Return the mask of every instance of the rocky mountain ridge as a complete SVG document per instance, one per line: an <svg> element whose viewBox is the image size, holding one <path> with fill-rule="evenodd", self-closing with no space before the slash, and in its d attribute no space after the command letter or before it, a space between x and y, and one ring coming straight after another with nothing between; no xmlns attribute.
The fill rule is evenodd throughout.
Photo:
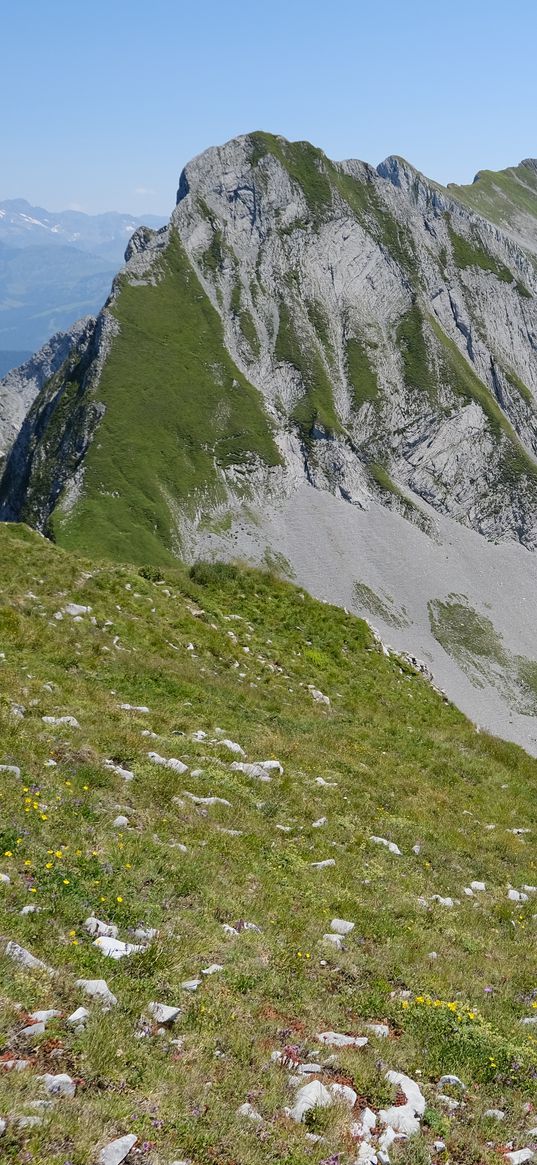
<svg viewBox="0 0 537 1165"><path fill-rule="evenodd" d="M523 556L537 547L537 308L537 275L531 233L471 209L468 188L444 189L395 156L375 168L357 161L334 163L312 146L257 132L207 151L184 169L170 225L157 232L142 227L134 234L108 302L89 333L38 395L11 450L0 489L2 518L26 520L67 546L130 561L170 562L176 556L243 557L294 572L304 586L363 611L368 601L382 632L393 630L389 604L395 605L396 646L424 653L438 678L473 715L502 718L502 730L529 744L533 695L524 667L488 643L484 680L439 633L430 603L454 603L481 620L489 608L496 633L517 661L537 651L520 612L506 612L495 590L502 574L486 563L500 563L514 593L533 603L534 585ZM518 167L506 197L504 178L495 218L502 221L519 196L520 169L533 177L532 165ZM445 564L432 589L426 577L438 549ZM486 544L503 543L509 554L490 556ZM510 667L512 698L498 693ZM374 529L383 530L383 546L375 548ZM418 560L426 575L414 578Z"/></svg>

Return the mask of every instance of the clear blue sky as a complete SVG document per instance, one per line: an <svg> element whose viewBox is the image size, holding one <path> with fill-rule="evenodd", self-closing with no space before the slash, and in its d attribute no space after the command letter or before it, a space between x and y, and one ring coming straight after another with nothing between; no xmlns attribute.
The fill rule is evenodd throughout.
<svg viewBox="0 0 537 1165"><path fill-rule="evenodd" d="M272 0L243 3L220 0L7 0L2 7L0 198L21 196L54 210L72 206L92 212L108 209L167 214L173 205L180 168L192 155L250 129L266 129L294 139L310 139L334 158L356 157L375 163L390 153L402 154L436 180L469 182L478 168L500 168L537 153L537 6L534 0L452 0L448 4L432 0Z"/></svg>

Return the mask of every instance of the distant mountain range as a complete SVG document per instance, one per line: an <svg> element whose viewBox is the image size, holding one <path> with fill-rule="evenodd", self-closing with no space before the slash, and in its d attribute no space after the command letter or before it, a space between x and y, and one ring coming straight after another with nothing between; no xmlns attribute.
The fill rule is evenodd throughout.
<svg viewBox="0 0 537 1165"><path fill-rule="evenodd" d="M26 359L54 333L64 330L80 317L97 312L108 292L111 280L122 262L126 244L141 220L130 215L111 212L91 216L77 211L52 212L32 205L23 199L0 201L0 377ZM157 228L164 224L164 219L150 215L143 218L145 225Z"/></svg>

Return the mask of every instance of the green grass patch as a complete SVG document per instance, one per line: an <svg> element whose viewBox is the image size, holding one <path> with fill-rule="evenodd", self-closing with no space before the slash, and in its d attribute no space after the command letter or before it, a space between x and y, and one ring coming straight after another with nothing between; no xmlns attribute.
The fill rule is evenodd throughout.
<svg viewBox="0 0 537 1165"><path fill-rule="evenodd" d="M299 341L289 309L284 299L279 302L279 327L275 347L275 356L277 360L291 365L300 373L305 387L305 393L294 407L290 419L296 424L305 443L310 444L313 439L314 430L319 427L330 433L341 432L341 425L334 406L332 386L319 349L316 343Z"/></svg>
<svg viewBox="0 0 537 1165"><path fill-rule="evenodd" d="M323 1084L343 1079L375 1110L397 1099L385 1076L386 1066L418 1078L428 1106L421 1133L404 1147L408 1162L426 1160L440 1134L454 1162L488 1162L492 1131L482 1113L504 1103L501 1140L522 1144L537 1063L533 1033L519 1021L535 1012L534 905L509 902L506 887L536 883L531 835L515 836L513 826L537 829L537 762L515 747L479 732L419 676L381 653L363 622L274 576L225 563L145 570L79 559L23 528L0 526L0 764L17 765L21 773L2 771L0 870L11 878L0 886L0 934L21 944L59 972L53 976L20 968L1 951L0 1054L30 1059L26 1071L0 1073L0 1112L10 1117L33 1113L29 1103L44 1096L38 1074L63 1070L78 1080L77 1095L47 1111L44 1125L22 1130L11 1119L1 1145L6 1161L93 1165L104 1143L131 1130L157 1163L188 1157L205 1165L319 1165L336 1154L356 1156L348 1137L349 1111L336 1105L308 1119L325 1140L314 1144L283 1112L292 1100L288 1067L271 1059L275 1051L299 1063L316 1059ZM153 926L160 934L145 952L116 962L104 958L83 926L92 912L130 938L136 926ZM106 979L119 1004L106 1014L93 1004L85 1032L75 1033L64 1018L87 1000L75 984L79 977ZM489 660L499 651L485 626L457 610L446 615L450 637ZM234 769L216 728L242 745L249 761L278 757L285 771L264 784ZM134 1035L151 999L178 1005L182 1012L168 1034L147 1023L141 1040ZM467 1085L464 1110L440 1112L437 1083L444 1071L457 1073ZM27 1009L55 1007L62 1013L37 1040L27 1040L20 1005ZM370 1036L367 1047L326 1052L315 1037L325 1029ZM339 952L322 940L335 916L356 924ZM92 608L79 623L53 617L71 600ZM184 774L151 764L149 749L185 762ZM248 1096L264 1118L259 1129L235 1114ZM43 716L75 715L79 729L44 724ZM380 1042L365 1027L370 1022L388 1022L390 1037ZM369 841L372 834L396 841L400 857ZM462 890L478 877L487 890L467 901ZM105 758L134 771L132 782L105 766ZM313 701L309 684L330 696L330 706ZM450 911L434 902L434 893L458 900ZM187 793L230 801L205 807ZM195 975L203 980L193 995L180 985ZM147 705L148 713L120 711L123 702ZM336 865L317 871L310 863L329 857ZM199 973L213 962L224 969L207 978ZM117 812L126 814L128 829L113 828ZM226 937L222 924L240 924L235 938ZM257 924L259 931L242 930L241 919ZM24 705L25 715L13 717L12 704Z"/></svg>
<svg viewBox="0 0 537 1165"><path fill-rule="evenodd" d="M351 337L346 344L346 356L348 376L352 391L354 407L359 410L366 403L376 404L379 400L379 387L376 371L370 359L368 346L357 337Z"/></svg>
<svg viewBox="0 0 537 1165"><path fill-rule="evenodd" d="M233 363L225 347L220 318L203 291L176 235L159 263L157 286L131 286L125 279L112 310L120 326L103 371L97 395L107 408L85 462L83 495L71 515L56 511L51 522L57 540L68 547L85 547L114 558L162 562L170 559L174 548L176 506L193 511L203 495L222 500L225 493L220 471L233 464L250 464L255 456L273 466L279 459L261 397Z"/></svg>

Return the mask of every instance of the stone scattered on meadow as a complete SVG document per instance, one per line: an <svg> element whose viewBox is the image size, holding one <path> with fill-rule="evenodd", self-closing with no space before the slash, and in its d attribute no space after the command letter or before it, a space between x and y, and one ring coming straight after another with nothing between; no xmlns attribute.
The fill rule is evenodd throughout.
<svg viewBox="0 0 537 1165"><path fill-rule="evenodd" d="M324 778L319 776L319 777L315 778L315 784L321 787L332 788L337 788L337 782L327 782Z"/></svg>
<svg viewBox="0 0 537 1165"><path fill-rule="evenodd" d="M130 781L134 779L134 773L130 770L128 770L110 760L105 760L104 763L105 767L114 772L126 781Z"/></svg>
<svg viewBox="0 0 537 1165"><path fill-rule="evenodd" d="M329 697L324 694L318 689L312 685L308 685L308 689L310 692L312 699L317 702L330 706L330 701Z"/></svg>
<svg viewBox="0 0 537 1165"><path fill-rule="evenodd" d="M323 941L331 944L337 949L341 949L343 945L343 936L339 934L331 933L325 933L323 936Z"/></svg>
<svg viewBox="0 0 537 1165"><path fill-rule="evenodd" d="M291 1118L298 1123L302 1121L307 1112L315 1108L329 1106L334 1102L331 1094L321 1081L314 1080L300 1088L296 1096L294 1107L285 1110Z"/></svg>
<svg viewBox="0 0 537 1165"><path fill-rule="evenodd" d="M147 1011L151 1017L156 1023L164 1025L173 1023L179 1015L181 1010L180 1008L156 1002L150 1002L147 1006Z"/></svg>
<svg viewBox="0 0 537 1165"><path fill-rule="evenodd" d="M238 743L226 738L225 738L212 743L216 743L218 747L225 747L229 751L240 756L245 757L246 753L242 747Z"/></svg>
<svg viewBox="0 0 537 1165"><path fill-rule="evenodd" d="M350 933L351 933L355 926L353 922L337 918L333 918L330 924L330 927L332 931L341 936L345 936Z"/></svg>
<svg viewBox="0 0 537 1165"><path fill-rule="evenodd" d="M118 815L111 824L113 828L121 829L129 827L129 822L128 818L124 815Z"/></svg>
<svg viewBox="0 0 537 1165"><path fill-rule="evenodd" d="M73 617L80 616L91 613L92 608L89 606L73 603L68 603L63 608L63 613Z"/></svg>
<svg viewBox="0 0 537 1165"><path fill-rule="evenodd" d="M42 716L42 721L47 724L54 726L63 726L63 725L78 729L80 728L80 724L76 718L70 715L65 715L60 717L46 716Z"/></svg>
<svg viewBox="0 0 537 1165"><path fill-rule="evenodd" d="M437 1089L441 1091L446 1086L460 1087L461 1091L466 1091L466 1086L458 1076L453 1074L445 1074L438 1080Z"/></svg>
<svg viewBox="0 0 537 1165"><path fill-rule="evenodd" d="M134 944L126 942L110 936L100 936L94 940L93 945L99 949L104 956L116 960L143 951L147 948L141 944Z"/></svg>
<svg viewBox="0 0 537 1165"><path fill-rule="evenodd" d="M504 1111L496 1108L489 1108L484 1113L484 1117L500 1121L504 1120L506 1115Z"/></svg>
<svg viewBox="0 0 537 1165"><path fill-rule="evenodd" d="M381 1023L366 1023L365 1026L367 1030L371 1032L378 1038L388 1038L390 1033L388 1025Z"/></svg>
<svg viewBox="0 0 537 1165"><path fill-rule="evenodd" d="M269 782L271 778L268 772L261 763L233 762L230 766L231 771L240 772L247 776L254 778L263 782Z"/></svg>
<svg viewBox="0 0 537 1165"><path fill-rule="evenodd" d="M431 898L432 901L436 901L438 904L447 908L452 908L455 904L455 900L449 896L444 897L435 893Z"/></svg>
<svg viewBox="0 0 537 1165"><path fill-rule="evenodd" d="M535 1153L529 1148L524 1148L524 1149L508 1152L505 1155L505 1160L509 1162L512 1165L526 1165L526 1163L533 1161L535 1157Z"/></svg>
<svg viewBox="0 0 537 1165"><path fill-rule="evenodd" d="M5 951L6 955L22 965L33 970L44 970L51 973L52 969L14 941L9 941L6 946Z"/></svg>
<svg viewBox="0 0 537 1165"><path fill-rule="evenodd" d="M203 980L194 978L182 982L181 987L185 990L193 992L197 990L201 984Z"/></svg>
<svg viewBox="0 0 537 1165"><path fill-rule="evenodd" d="M313 828L318 828L322 827L328 823L328 819L324 816L311 823Z"/></svg>
<svg viewBox="0 0 537 1165"><path fill-rule="evenodd" d="M336 866L335 859L326 859L324 860L310 863L311 868L320 869Z"/></svg>
<svg viewBox="0 0 537 1165"><path fill-rule="evenodd" d="M481 881L474 880L470 884L470 888L475 892L484 892L486 889L486 884Z"/></svg>
<svg viewBox="0 0 537 1165"><path fill-rule="evenodd" d="M123 710L132 711L140 713L149 714L150 710L147 706L135 706L128 703L122 703L118 705L119 709Z"/></svg>
<svg viewBox="0 0 537 1165"><path fill-rule="evenodd" d="M109 924L101 920L94 916L89 916L84 923L84 927L89 934L93 937L106 937L117 938L118 934L118 927L114 924Z"/></svg>
<svg viewBox="0 0 537 1165"><path fill-rule="evenodd" d="M150 942L158 937L159 933L158 929L149 927L137 927L134 932L134 937L141 940Z"/></svg>
<svg viewBox="0 0 537 1165"><path fill-rule="evenodd" d="M28 1038L35 1038L45 1032L45 1028L46 1026L44 1022L36 1022L25 1027L20 1033L21 1036L25 1036Z"/></svg>
<svg viewBox="0 0 537 1165"><path fill-rule="evenodd" d="M12 773L19 780L21 776L21 771L19 767L14 765L6 764L2 764L0 767L0 772L5 772Z"/></svg>
<svg viewBox="0 0 537 1165"><path fill-rule="evenodd" d="M340 1048L351 1047L362 1048L368 1044L368 1037L357 1037L331 1031L326 1031L317 1034L316 1039L321 1043L327 1046Z"/></svg>
<svg viewBox="0 0 537 1165"><path fill-rule="evenodd" d="M61 1016L61 1011L56 1009L46 1009L44 1010L37 1010L32 1013L30 1017L32 1019L37 1023L42 1023L46 1024L51 1018L57 1018Z"/></svg>
<svg viewBox="0 0 537 1165"><path fill-rule="evenodd" d="M349 1086L336 1082L329 1085L329 1090L336 1100L342 1100L352 1108L356 1102L357 1098L357 1093Z"/></svg>
<svg viewBox="0 0 537 1165"><path fill-rule="evenodd" d="M206 968L202 969L202 974L206 976L210 976L225 969L222 964L212 963Z"/></svg>
<svg viewBox="0 0 537 1165"><path fill-rule="evenodd" d="M507 896L510 901L517 902L524 902L528 901L528 894L525 893L512 888L509 888Z"/></svg>
<svg viewBox="0 0 537 1165"><path fill-rule="evenodd" d="M35 905L35 904L31 903L24 906L19 912L20 915L28 915L32 913L39 912L40 908Z"/></svg>
<svg viewBox="0 0 537 1165"><path fill-rule="evenodd" d="M154 764L171 769L181 774L188 771L188 766L176 758L164 758L157 753L152 751L148 753L148 757Z"/></svg>
<svg viewBox="0 0 537 1165"><path fill-rule="evenodd" d="M85 1008L81 1006L66 1019L66 1023L70 1026L74 1026L76 1028L83 1028L90 1016L90 1012Z"/></svg>
<svg viewBox="0 0 537 1165"><path fill-rule="evenodd" d="M99 1155L99 1165L121 1165L136 1143L138 1138L135 1134L127 1134L108 1143L101 1151Z"/></svg>
<svg viewBox="0 0 537 1165"><path fill-rule="evenodd" d="M7 1125L7 1121L3 1118L0 1117L0 1135L1 1135L5 1132Z"/></svg>
<svg viewBox="0 0 537 1165"><path fill-rule="evenodd" d="M38 1078L43 1084L48 1094L55 1096L67 1097L69 1098L74 1096L76 1091L76 1083L68 1074L64 1073L54 1074L46 1073Z"/></svg>
<svg viewBox="0 0 537 1165"><path fill-rule="evenodd" d="M401 856L401 852L398 846L393 842L385 838L376 835L372 835L369 840L375 844L384 846L386 848L393 854Z"/></svg>
<svg viewBox="0 0 537 1165"><path fill-rule="evenodd" d="M106 1006L115 1006L117 1003L117 999L114 994L110 991L106 982L104 979L80 979L76 981L76 985L85 991L90 996Z"/></svg>
<svg viewBox="0 0 537 1165"><path fill-rule="evenodd" d="M255 1123L262 1123L263 1119L261 1115L249 1102L244 1102L236 1111L236 1115L243 1117L245 1117Z"/></svg>
<svg viewBox="0 0 537 1165"><path fill-rule="evenodd" d="M185 791L183 795L191 800L195 804L212 806L218 804L220 804L231 808L231 803L226 799L215 796L206 796L208 797L199 796L190 792Z"/></svg>
<svg viewBox="0 0 537 1165"><path fill-rule="evenodd" d="M8 875L4 873L0 873L0 883L7 885L11 884L11 880Z"/></svg>

